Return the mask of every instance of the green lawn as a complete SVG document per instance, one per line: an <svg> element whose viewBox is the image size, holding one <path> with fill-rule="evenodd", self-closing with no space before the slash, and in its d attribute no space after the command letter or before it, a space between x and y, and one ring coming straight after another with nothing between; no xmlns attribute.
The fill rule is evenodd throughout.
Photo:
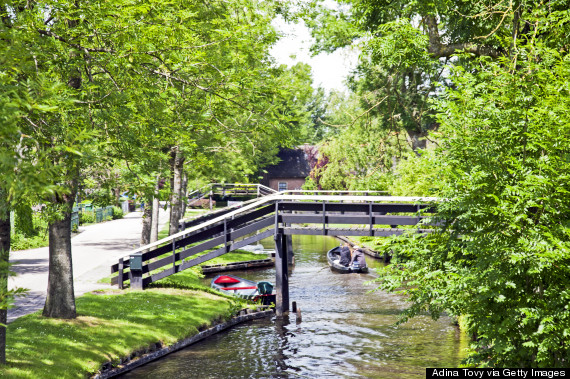
<svg viewBox="0 0 570 379"><path fill-rule="evenodd" d="M77 299L78 318L74 320L47 319L37 313L19 318L8 326L7 355L8 365L0 369L0 376L14 378L82 378L94 373L105 363L111 361L118 364L120 358L128 356L135 352L144 350L160 341L164 345L168 345L186 337L196 334L198 330L220 320L229 319L241 303L235 299L203 291L194 291L166 288L156 288L143 291L110 292L98 294L88 294Z"/></svg>

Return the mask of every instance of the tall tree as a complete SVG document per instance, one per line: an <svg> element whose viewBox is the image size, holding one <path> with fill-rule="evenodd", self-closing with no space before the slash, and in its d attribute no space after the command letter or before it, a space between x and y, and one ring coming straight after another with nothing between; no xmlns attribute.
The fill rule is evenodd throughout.
<svg viewBox="0 0 570 379"><path fill-rule="evenodd" d="M570 299L568 295L570 252L569 236L570 146L570 120L567 110L570 103L570 67L567 52L551 48L536 40L518 48L516 56L495 62L480 58L477 71L456 67L452 77L457 89L448 90L438 106L442 145L438 153L440 163L445 169L444 201L438 207L439 215L446 225L437 232L423 238L411 238L399 253L409 261L385 271L383 286L409 295L412 305L406 312L406 319L427 309L434 318L445 312L466 317L467 329L473 337L468 363L479 366L506 367L567 367L570 354L570 319L567 309ZM533 28L537 35L561 21L559 13L544 13L538 7Z"/></svg>

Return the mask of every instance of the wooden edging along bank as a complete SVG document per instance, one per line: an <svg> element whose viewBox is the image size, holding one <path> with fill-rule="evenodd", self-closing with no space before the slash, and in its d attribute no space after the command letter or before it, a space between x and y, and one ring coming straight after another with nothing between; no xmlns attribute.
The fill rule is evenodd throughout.
<svg viewBox="0 0 570 379"><path fill-rule="evenodd" d="M110 362L104 365L98 374L91 376L92 379L104 379L111 378L132 370L145 364L160 358L168 354L184 348L222 331L244 322L266 317L270 316L274 314L274 310L255 311L249 309L240 311L239 315L224 323L218 324L193 336L187 338L172 345L165 347L161 347L160 342L155 345L157 350L150 352L118 366L112 368Z"/></svg>
<svg viewBox="0 0 570 379"><path fill-rule="evenodd" d="M210 265L206 266L206 265L202 266L202 273L212 273L228 271L237 270L244 270L252 268L267 267L274 266L275 258L266 258L268 259L246 261L242 262L237 262L225 264Z"/></svg>

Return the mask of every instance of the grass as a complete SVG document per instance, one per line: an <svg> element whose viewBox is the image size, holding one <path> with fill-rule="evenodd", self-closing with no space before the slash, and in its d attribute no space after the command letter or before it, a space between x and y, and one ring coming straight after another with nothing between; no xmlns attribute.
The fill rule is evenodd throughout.
<svg viewBox="0 0 570 379"><path fill-rule="evenodd" d="M22 317L8 325L7 355L8 359L7 366L0 368L0 376L14 378L82 378L94 373L106 362L118 363L121 358L130 356L133 352L143 352L150 346L159 342L163 345L169 345L186 337L194 335L201 329L221 320L229 319L240 304L237 300L209 292L184 290L168 288L156 288L143 291L132 291L84 295L76 300L78 316L75 320L47 319L37 313Z"/></svg>

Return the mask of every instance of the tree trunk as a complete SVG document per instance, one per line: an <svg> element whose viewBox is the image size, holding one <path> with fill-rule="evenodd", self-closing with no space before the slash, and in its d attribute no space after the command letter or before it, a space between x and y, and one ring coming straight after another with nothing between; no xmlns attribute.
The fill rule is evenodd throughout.
<svg viewBox="0 0 570 379"><path fill-rule="evenodd" d="M184 158L178 147L178 145L171 150L171 169L172 177L171 181L172 185L171 190L171 196L170 200L171 206L170 220L169 235L172 235L178 232L178 225L181 218L181 201L182 179Z"/></svg>
<svg viewBox="0 0 570 379"><path fill-rule="evenodd" d="M5 268L0 271L0 296L6 296L8 292L8 268L10 245L11 226L10 223L10 210L6 200L6 193L0 190L0 265ZM6 334L7 330L5 326L7 322L7 309L0 309L0 336L0 364L6 364Z"/></svg>
<svg viewBox="0 0 570 379"><path fill-rule="evenodd" d="M152 201L152 215L151 224L150 239L150 243L154 242L158 240L159 213L160 208L159 197L159 191L161 187L161 180L160 175L157 175L154 192L154 195Z"/></svg>
<svg viewBox="0 0 570 379"><path fill-rule="evenodd" d="M74 292L72 259L71 240L71 213L76 191L76 185L69 196L65 196L65 200L60 202L63 207L62 213L63 219L51 222L49 226L49 267L47 296L43 312L43 316L53 318L72 319L76 317L76 312Z"/></svg>
<svg viewBox="0 0 570 379"><path fill-rule="evenodd" d="M142 219L143 225L142 229L140 245L142 246L146 245L150 243L151 230L152 216L152 203L147 200L145 202L145 206L143 212Z"/></svg>
<svg viewBox="0 0 570 379"><path fill-rule="evenodd" d="M69 169L67 173L69 177L67 183L71 193L63 195L56 195L52 204L58 208L61 218L57 220L51 220L48 227L49 231L49 265L47 295L42 315L51 318L72 319L76 318L76 311L74 291L71 237L71 213L78 189L79 177L79 168L74 161L61 157L61 161L53 162L57 164L65 164ZM70 58L67 86L79 91L82 85L81 69L85 63L79 51L72 49L69 54ZM70 31L79 25L79 19L69 19L65 21ZM74 5L79 11L79 0Z"/></svg>
<svg viewBox="0 0 570 379"><path fill-rule="evenodd" d="M415 130L408 129L406 130L407 134L407 140L414 153L417 155L419 155L418 149L424 149L426 148L426 144L425 133L419 132Z"/></svg>
<svg viewBox="0 0 570 379"><path fill-rule="evenodd" d="M114 192L115 206L120 207L121 207L120 198L120 188L118 187L114 189Z"/></svg>
<svg viewBox="0 0 570 379"><path fill-rule="evenodd" d="M187 202L187 197L188 175L184 172L183 177L181 192L181 218L184 218L186 210Z"/></svg>
<svg viewBox="0 0 570 379"><path fill-rule="evenodd" d="M158 240L159 215L160 205L158 197L154 197L153 199L152 208L152 219L151 226L150 239L150 243L154 242Z"/></svg>

